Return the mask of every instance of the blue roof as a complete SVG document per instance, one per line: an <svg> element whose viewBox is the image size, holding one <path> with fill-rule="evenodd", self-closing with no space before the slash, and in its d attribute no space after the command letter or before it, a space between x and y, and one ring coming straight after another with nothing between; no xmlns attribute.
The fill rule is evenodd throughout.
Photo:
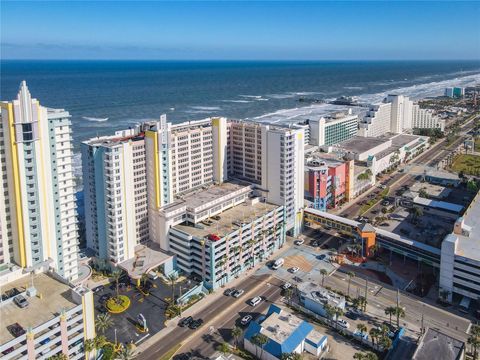
<svg viewBox="0 0 480 360"><path fill-rule="evenodd" d="M270 339L264 347L264 351L265 351L279 358L281 357L282 353L290 353L294 351L314 328L311 324L303 320L300 324L282 344ZM250 341L252 337L261 332L262 326L255 321L252 321L249 325L244 334L244 338ZM267 312L267 318L274 313L280 314L281 310L278 306L271 304Z"/></svg>

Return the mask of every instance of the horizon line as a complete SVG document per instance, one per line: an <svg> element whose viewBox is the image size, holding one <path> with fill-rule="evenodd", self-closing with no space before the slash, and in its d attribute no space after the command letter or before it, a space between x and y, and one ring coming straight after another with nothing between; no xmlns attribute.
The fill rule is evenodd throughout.
<svg viewBox="0 0 480 360"><path fill-rule="evenodd" d="M85 59L72 59L66 58L62 59L52 58L33 58L29 59L25 58L2 58L0 61L139 61L137 62L146 61L159 61L196 62L275 62L341 62L384 61L426 61L424 62L433 61L465 61L480 62L480 58L476 59L472 58L430 59L385 59L173 59L132 59L128 58L122 59L115 59L103 58L97 59L93 58Z"/></svg>

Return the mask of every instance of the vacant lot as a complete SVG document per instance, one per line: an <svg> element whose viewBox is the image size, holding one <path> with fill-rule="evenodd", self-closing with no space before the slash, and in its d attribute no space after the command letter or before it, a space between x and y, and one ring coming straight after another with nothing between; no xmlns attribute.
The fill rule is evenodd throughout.
<svg viewBox="0 0 480 360"><path fill-rule="evenodd" d="M480 156L467 154L461 154L456 157L452 165L452 170L459 172L463 171L465 174L472 175L476 175L476 176L480 175Z"/></svg>

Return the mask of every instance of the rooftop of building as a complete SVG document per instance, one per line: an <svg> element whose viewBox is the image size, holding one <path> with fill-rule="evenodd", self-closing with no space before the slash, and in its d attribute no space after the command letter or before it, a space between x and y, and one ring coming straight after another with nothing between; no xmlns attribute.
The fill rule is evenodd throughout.
<svg viewBox="0 0 480 360"><path fill-rule="evenodd" d="M479 261L480 261L480 193L479 191L470 205L463 215L463 221L463 228L468 230L469 235L454 234L458 239L456 254Z"/></svg>
<svg viewBox="0 0 480 360"><path fill-rule="evenodd" d="M332 306L336 307L340 306L343 307L342 303L344 303L345 299L344 297L337 294L323 287L312 282L303 282L298 285L298 290L303 293L304 293L306 297L317 302L326 303Z"/></svg>
<svg viewBox="0 0 480 360"><path fill-rule="evenodd" d="M26 297L29 304L26 308L19 308L13 301L9 303L0 306L0 316L2 329L0 332L0 344L4 344L14 338L6 328L6 327L15 323L19 323L25 330L29 327L36 327L59 315L62 310L68 310L78 305L72 298L72 288L65 284L54 279L46 274L42 273L34 276L33 281L33 285L37 291L37 295L33 297ZM32 284L32 278L28 276L1 287L2 295L15 288L21 293L25 292Z"/></svg>
<svg viewBox="0 0 480 360"><path fill-rule="evenodd" d="M130 129L117 132L113 135L97 137L92 138L83 142L85 144L92 146L113 147L120 144L131 141L140 141L144 140L144 132L137 133L134 129Z"/></svg>
<svg viewBox="0 0 480 360"><path fill-rule="evenodd" d="M339 155L334 153L329 153L318 151L311 151L308 155L305 155L305 164L307 168L313 168L318 167L322 165L322 163L329 167L336 167L341 165L345 163L344 159L339 158Z"/></svg>
<svg viewBox="0 0 480 360"><path fill-rule="evenodd" d="M125 270L132 279L141 279L144 274L165 263L171 259L173 255L170 255L161 250L158 244L152 242L149 246L141 245L137 245L134 250L135 254L132 258L126 260L118 264L119 267Z"/></svg>
<svg viewBox="0 0 480 360"><path fill-rule="evenodd" d="M218 184L206 185L199 189L196 189L178 196L178 199L172 203L162 208L163 211L168 212L174 211L185 207L190 210L193 210L199 207L213 203L217 200L239 191L251 191L251 186L249 183L238 180L231 180Z"/></svg>
<svg viewBox="0 0 480 360"><path fill-rule="evenodd" d="M441 360L456 360L461 358L461 355L464 349L464 342L460 341L434 329L428 328L421 340L413 356L413 360L428 360L432 359Z"/></svg>
<svg viewBox="0 0 480 360"><path fill-rule="evenodd" d="M214 234L222 238L239 228L241 223L248 224L260 218L266 214L279 207L279 206L264 202L257 202L253 204L249 204L246 202L229 209L219 214L219 220L209 219L210 222L202 222L195 225L191 225L184 223L174 226L174 229L187 233L197 238L201 239L211 234Z"/></svg>
<svg viewBox="0 0 480 360"><path fill-rule="evenodd" d="M390 140L390 138L385 136L377 137L369 137L355 136L351 138L342 142L338 143L335 147L339 147L343 149L348 152L359 153L363 153Z"/></svg>
<svg viewBox="0 0 480 360"><path fill-rule="evenodd" d="M460 180L458 174L452 173L446 171L436 170L427 170L426 175L427 176L434 178L452 180Z"/></svg>
<svg viewBox="0 0 480 360"><path fill-rule="evenodd" d="M291 313L285 311L281 311L280 313L273 312L270 316L265 319L262 324L262 329L261 333L266 336L270 339L282 345L303 322L304 321Z"/></svg>

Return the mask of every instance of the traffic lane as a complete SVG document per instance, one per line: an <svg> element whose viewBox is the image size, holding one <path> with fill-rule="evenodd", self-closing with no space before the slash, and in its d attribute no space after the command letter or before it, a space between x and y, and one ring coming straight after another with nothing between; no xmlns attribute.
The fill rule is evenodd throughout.
<svg viewBox="0 0 480 360"><path fill-rule="evenodd" d="M467 337L466 332L470 324L469 320L455 314L433 306L423 302L418 298L410 294L400 293L400 305L406 308L406 317L401 319L402 323L407 323L415 326L421 328L421 318L423 313L424 319L424 326L440 329L463 339ZM388 306L396 305L397 291L384 287L380 283L369 281L367 300L370 306L375 306L378 310L382 311ZM337 272L328 279L333 281L336 288L347 288L346 281L345 282L346 274ZM352 288L356 288L360 289L359 293L363 296L365 287L365 281L357 278L351 278L351 294Z"/></svg>
<svg viewBox="0 0 480 360"><path fill-rule="evenodd" d="M278 281L272 281L270 286L266 287L255 296L261 296L264 300L254 308L246 303L247 299L242 303L238 304L225 316L216 320L211 326L205 328L195 336L195 338L189 341L187 345L181 348L178 353L190 352L195 356L202 358L209 359L216 350L217 346L224 341L228 342L233 344L233 339L231 335L231 331L234 326L237 326L244 330L248 327L240 324L241 318L247 315L252 315L254 320L266 312L269 306L277 301L281 296L281 286L282 282Z"/></svg>
<svg viewBox="0 0 480 360"><path fill-rule="evenodd" d="M193 330L186 328L178 327L138 355L140 359L148 359L155 360L159 358L181 341L190 336ZM199 313L191 316L197 318L201 317L206 322L207 322L214 318L218 312L229 306L236 302L244 302L243 298L236 299L232 297L222 296L215 302L214 306L210 306L203 310ZM252 276L243 281L237 288L241 288L248 292L260 282L264 282L267 277L263 276L262 277Z"/></svg>

